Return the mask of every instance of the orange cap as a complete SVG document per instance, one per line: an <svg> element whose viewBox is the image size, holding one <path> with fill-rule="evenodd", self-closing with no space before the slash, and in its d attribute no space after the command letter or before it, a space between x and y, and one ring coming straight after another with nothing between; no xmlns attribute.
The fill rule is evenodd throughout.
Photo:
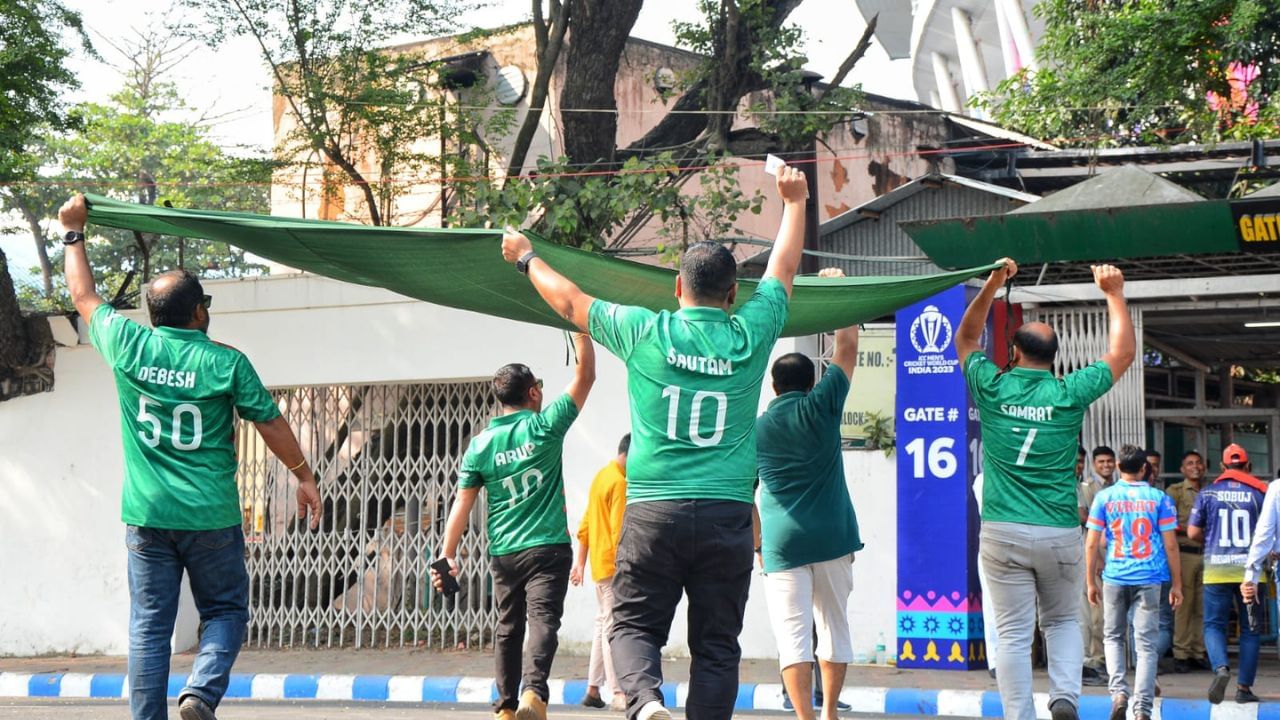
<svg viewBox="0 0 1280 720"><path fill-rule="evenodd" d="M1227 465L1249 462L1248 452L1241 446L1234 443L1223 449L1222 462Z"/></svg>

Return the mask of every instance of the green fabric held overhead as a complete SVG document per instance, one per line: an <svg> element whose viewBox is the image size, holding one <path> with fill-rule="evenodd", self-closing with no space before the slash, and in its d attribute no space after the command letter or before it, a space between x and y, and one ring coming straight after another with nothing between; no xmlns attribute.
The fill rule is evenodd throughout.
<svg viewBox="0 0 1280 720"><path fill-rule="evenodd" d="M355 224L225 212L185 210L135 204L90 194L90 223L115 228L225 242L281 264L348 282L385 288L426 302L564 329L571 327L538 296L529 281L501 258L501 232L493 229L372 227ZM992 269L993 264L948 273L917 277L797 278L784 336L797 336L825 332L882 317ZM529 237L542 258L592 296L617 303L672 310L678 307L674 294L675 272L550 243L530 233ZM754 289L755 281L742 280L737 297L744 301Z"/></svg>

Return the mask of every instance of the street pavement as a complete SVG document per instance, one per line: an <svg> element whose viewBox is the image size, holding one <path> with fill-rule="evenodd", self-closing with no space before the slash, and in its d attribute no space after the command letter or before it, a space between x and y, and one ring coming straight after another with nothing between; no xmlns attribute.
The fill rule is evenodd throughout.
<svg viewBox="0 0 1280 720"><path fill-rule="evenodd" d="M218 720L365 720L487 720L492 717L490 709L474 706L413 706L370 703L276 702L227 701L218 710ZM75 700L0 700L0 718L34 720L129 720L128 706L122 702ZM550 713L551 720L622 720L623 715L602 710L553 708ZM784 720L795 717L790 713L742 712L734 716L764 720ZM171 705L170 718L177 719L176 705ZM880 715L876 718L908 717ZM675 717L684 717L677 711Z"/></svg>

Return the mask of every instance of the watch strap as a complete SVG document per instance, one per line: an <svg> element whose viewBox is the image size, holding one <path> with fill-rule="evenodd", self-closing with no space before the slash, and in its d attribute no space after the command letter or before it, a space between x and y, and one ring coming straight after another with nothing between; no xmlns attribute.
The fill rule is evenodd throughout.
<svg viewBox="0 0 1280 720"><path fill-rule="evenodd" d="M530 250L518 259L516 264L519 271L525 274L528 274L529 266L530 261L538 256L535 250Z"/></svg>
<svg viewBox="0 0 1280 720"><path fill-rule="evenodd" d="M69 231L64 234L63 241L64 245L72 245L86 240L86 236L85 233L78 231Z"/></svg>

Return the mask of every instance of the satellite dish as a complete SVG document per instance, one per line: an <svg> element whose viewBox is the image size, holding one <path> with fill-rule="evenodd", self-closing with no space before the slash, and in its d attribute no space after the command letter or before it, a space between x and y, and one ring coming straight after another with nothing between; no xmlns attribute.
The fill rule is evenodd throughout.
<svg viewBox="0 0 1280 720"><path fill-rule="evenodd" d="M525 76L519 67L510 64L500 70L497 77L495 90L496 98L500 104L508 106L518 103L523 97L526 91L527 84Z"/></svg>

